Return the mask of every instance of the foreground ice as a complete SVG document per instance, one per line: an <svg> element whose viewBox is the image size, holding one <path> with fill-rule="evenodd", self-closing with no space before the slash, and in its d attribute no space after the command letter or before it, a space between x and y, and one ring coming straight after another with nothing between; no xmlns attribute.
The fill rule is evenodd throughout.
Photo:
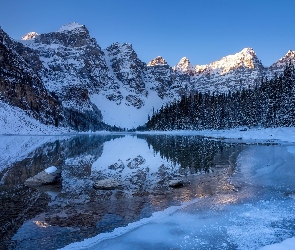
<svg viewBox="0 0 295 250"><path fill-rule="evenodd" d="M290 238L283 241L283 242L270 245L266 246L261 248L261 250L287 250L294 249L295 243L295 237L291 238Z"/></svg>
<svg viewBox="0 0 295 250"><path fill-rule="evenodd" d="M269 245L263 249L287 249L295 249L295 223L295 184L294 180L295 172L294 160L295 154L294 146L278 145L276 146L254 146L242 151L238 158L237 167L237 172L232 178L232 182L240 185L240 191L236 193L226 193L211 197L207 197L179 207L174 207L155 214L150 218L141 220L122 228L118 228L109 233L105 233L78 243L73 243L63 249L197 249L257 249ZM272 245L279 242L283 242L279 245Z"/></svg>

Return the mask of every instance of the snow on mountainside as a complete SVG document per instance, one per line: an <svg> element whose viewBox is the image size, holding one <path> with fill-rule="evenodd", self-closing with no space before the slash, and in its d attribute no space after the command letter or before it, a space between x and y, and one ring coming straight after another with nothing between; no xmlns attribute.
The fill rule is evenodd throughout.
<svg viewBox="0 0 295 250"><path fill-rule="evenodd" d="M102 129L102 121L109 124L129 128L133 128L144 124L153 111L161 108L161 106L179 99L183 95L188 95L191 91L212 92L223 92L239 90L244 87L253 86L264 76L273 76L274 72L282 73L285 63L290 59L294 60L294 51L289 51L285 56L268 68L265 68L257 57L253 49L247 48L236 54L227 56L215 62L205 65L198 65L193 67L187 58L183 57L175 67L171 68L160 55L146 64L139 59L131 44L124 44L115 43L102 50L95 39L91 37L88 30L85 26L74 22L63 26L55 32L40 34L30 32L22 38L21 43L9 41L12 50L24 60L31 75L36 75L49 94L57 100L63 109L64 123L77 130L95 130Z"/></svg>
<svg viewBox="0 0 295 250"><path fill-rule="evenodd" d="M104 55L101 49L98 45L95 39L91 38L87 29L84 25L80 25L76 23L72 23L62 27L58 31L45 34L41 34L35 38L31 43L25 42L23 44L34 51L38 54L43 67L38 71L47 90L57 96L65 109L65 114L69 122L71 127L81 130L94 130L101 129L101 113L93 103L90 102L89 93L97 93L102 90L107 85L111 85L113 80L109 73L103 57Z"/></svg>
<svg viewBox="0 0 295 250"><path fill-rule="evenodd" d="M31 117L29 117L25 111L17 107L12 106L0 100L0 134L18 134L25 135L29 134L33 135L52 134L62 134L71 132L75 132L68 128L64 128L62 127L58 128L54 126L50 125L46 125L35 119Z"/></svg>
<svg viewBox="0 0 295 250"><path fill-rule="evenodd" d="M91 95L91 101L101 110L103 117L103 121L108 124L114 125L126 128L135 128L140 125L144 124L147 120L149 113L151 116L153 110L159 109L167 100L162 99L166 97L164 94L160 96L154 85L156 81L155 79L149 81L146 76L149 72L146 65L138 59L137 55L133 49L131 44L124 43L124 44L115 43L104 50L106 64L114 82L109 88ZM166 73L163 74L166 78Z"/></svg>
<svg viewBox="0 0 295 250"><path fill-rule="evenodd" d="M248 68L252 69L262 67L261 63L258 59L253 49L251 48L245 48L240 52L233 55L226 56L219 60L211 63L207 66L205 71L214 73L217 72L221 75L224 75L233 70L242 67ZM205 72L204 71L201 66L196 65L198 66L195 67L197 73L200 73Z"/></svg>
<svg viewBox="0 0 295 250"><path fill-rule="evenodd" d="M65 126L64 119L61 105L57 99L48 92L44 86L42 81L39 76L38 71L33 69L34 66L37 70L42 67L41 63L37 55L32 50L28 50L21 44L14 41L0 28L0 100L13 106L18 107L25 111L28 116L33 117L37 119L45 124L49 124L57 126Z"/></svg>

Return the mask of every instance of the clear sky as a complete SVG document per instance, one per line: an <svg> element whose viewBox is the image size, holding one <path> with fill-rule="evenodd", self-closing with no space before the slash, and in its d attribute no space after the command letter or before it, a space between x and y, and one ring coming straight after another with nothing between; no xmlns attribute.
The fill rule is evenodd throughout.
<svg viewBox="0 0 295 250"><path fill-rule="evenodd" d="M0 0L0 27L13 38L18 39L28 32L33 31L44 33L58 30L63 25L74 21L85 25L101 47L105 48L114 42L127 42L132 44L140 59L146 63L158 55L162 55L169 65L174 66L184 56L188 57L192 64L206 64L219 59L227 55L236 53L247 47L252 47L264 65L268 66L286 54L289 49L295 50L295 0L168 0L24 0Z"/></svg>

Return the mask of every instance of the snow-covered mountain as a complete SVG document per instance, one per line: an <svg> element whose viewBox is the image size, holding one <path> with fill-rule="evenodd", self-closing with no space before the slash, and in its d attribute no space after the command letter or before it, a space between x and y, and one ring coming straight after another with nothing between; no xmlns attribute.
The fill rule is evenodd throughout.
<svg viewBox="0 0 295 250"><path fill-rule="evenodd" d="M213 62L208 65L196 65L194 74L191 78L192 83L194 84L197 90L201 91L220 92L224 92L238 90L250 86L254 86L265 74L265 69L252 48L246 48L236 54L227 56L217 61Z"/></svg>
<svg viewBox="0 0 295 250"><path fill-rule="evenodd" d="M195 74L195 70L193 66L191 64L188 58L187 57L183 57L176 66L173 67L173 69L178 71L182 73L188 74L192 76Z"/></svg>
<svg viewBox="0 0 295 250"><path fill-rule="evenodd" d="M2 31L2 35L6 39L0 39L2 47L8 46L14 57L10 56L8 60L2 60L5 56L1 49L0 59L2 79L9 79L6 68L14 65L18 59L21 67L15 70L14 77L25 78L33 77L36 90L41 91L47 94L32 98L44 102L46 96L51 97L57 104L49 108L54 114L47 114L48 118L41 118L37 115L33 116L42 122L52 119L51 124L56 122L55 116L58 112L58 125L68 126L80 130L95 130L103 128L102 121L108 124L129 128L134 128L145 123L154 110L160 109L164 105L180 98L180 96L197 90L204 92L224 92L238 90L244 87L253 86L264 76L270 77L283 71L285 63L290 59L294 62L294 52L290 51L282 58L268 68L264 67L256 55L253 49L247 48L236 54L227 56L215 62L205 65L192 66L188 58L183 57L176 66L170 67L163 57L159 56L146 64L139 59L131 44L114 43L105 49L101 49L96 40L90 36L88 29L83 25L76 23L70 23L53 32L42 34L31 32L27 34L18 42L11 39ZM6 91L8 85L1 80L1 100L25 110L20 96L13 100L18 100L18 104L12 101L13 95ZM21 69L26 66L26 73Z"/></svg>
<svg viewBox="0 0 295 250"><path fill-rule="evenodd" d="M281 74L286 64L290 62L291 61L295 66L295 51L289 50L285 56L284 56L276 62L270 66L268 70L269 70L269 74L275 74L273 73Z"/></svg>

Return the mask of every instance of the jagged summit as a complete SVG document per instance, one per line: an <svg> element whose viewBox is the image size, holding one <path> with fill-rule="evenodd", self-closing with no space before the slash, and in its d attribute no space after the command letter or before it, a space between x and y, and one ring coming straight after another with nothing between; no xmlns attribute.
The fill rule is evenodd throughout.
<svg viewBox="0 0 295 250"><path fill-rule="evenodd" d="M291 50L289 50L285 56L282 58L287 58L294 59L295 57L295 51Z"/></svg>
<svg viewBox="0 0 295 250"><path fill-rule="evenodd" d="M281 58L270 66L270 70L277 73L281 72L283 67L290 61L295 65L295 51L291 50L289 50L286 54L286 55Z"/></svg>
<svg viewBox="0 0 295 250"><path fill-rule="evenodd" d="M254 48L245 48L240 52L239 53L245 54L249 54L254 56L255 55L256 57L256 54L254 50L252 49Z"/></svg>
<svg viewBox="0 0 295 250"><path fill-rule="evenodd" d="M159 56L155 58L148 63L147 66L155 66L160 65L160 66L164 65L168 65L167 62L162 58L164 57Z"/></svg>
<svg viewBox="0 0 295 250"><path fill-rule="evenodd" d="M76 22L73 22L66 25L64 25L56 32L62 32L60 33L67 32L74 32L72 31L79 32L84 32L88 30L86 29L85 25L80 25L80 24Z"/></svg>
<svg viewBox="0 0 295 250"><path fill-rule="evenodd" d="M38 33L34 32L30 32L28 33L21 38L21 40L30 40L35 39L35 37L39 35Z"/></svg>
<svg viewBox="0 0 295 250"><path fill-rule="evenodd" d="M196 65L195 69L197 73L203 73L204 71L208 72L217 71L222 75L226 74L231 71L240 68L245 68L252 69L259 68L263 67L263 66L260 61L257 57L256 54L252 48L244 48L243 50L233 55L228 55L217 61L213 62L208 65Z"/></svg>
<svg viewBox="0 0 295 250"><path fill-rule="evenodd" d="M176 66L173 67L174 70L182 72L182 73L193 74L195 70L194 69L189 60L187 57L183 57Z"/></svg>

